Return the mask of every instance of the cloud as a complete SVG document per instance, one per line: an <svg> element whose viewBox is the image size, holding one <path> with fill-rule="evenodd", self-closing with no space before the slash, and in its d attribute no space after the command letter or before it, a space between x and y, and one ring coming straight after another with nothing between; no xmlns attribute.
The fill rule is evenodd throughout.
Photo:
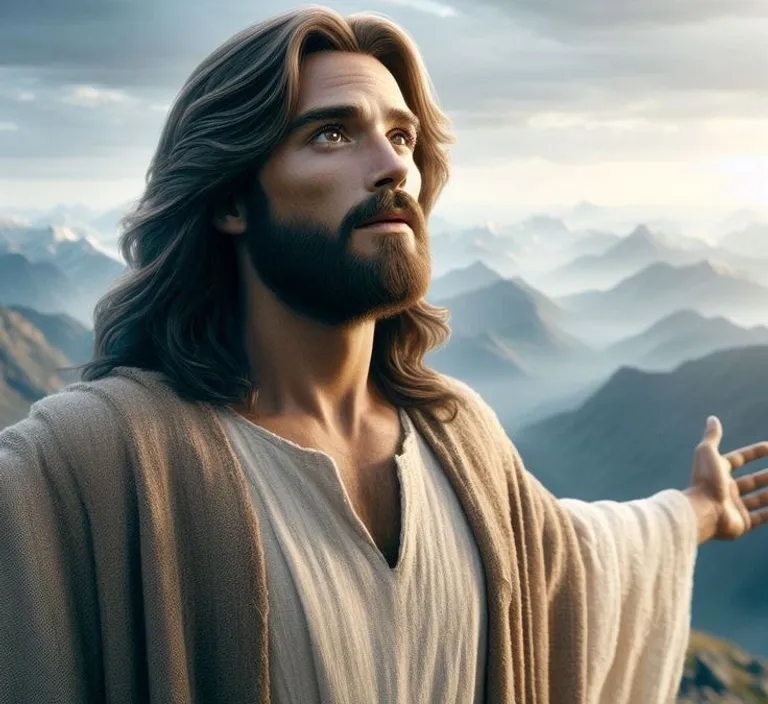
<svg viewBox="0 0 768 704"><path fill-rule="evenodd" d="M404 27L419 46L441 103L453 120L460 142L454 147L454 163L468 167L500 166L512 160L539 160L568 165L606 162L630 164L648 158L658 164L702 158L725 159L734 154L765 152L768 108L768 2L762 0L354 0L331 0L324 2L343 14L368 10L383 11ZM239 29L296 5L288 0L261 0L257 3L233 0L224 12L212 0L114 3L97 0L36 0L6 0L0 6L0 115L4 123L24 126L25 140L0 138L0 178L131 178L143 176L170 104L185 79L204 56Z"/></svg>
<svg viewBox="0 0 768 704"><path fill-rule="evenodd" d="M127 104L136 100L123 91L117 90L110 90L100 89L93 86L76 86L66 94L60 98L61 102L73 105L90 108L98 107L106 105L120 105Z"/></svg>
<svg viewBox="0 0 768 704"><path fill-rule="evenodd" d="M456 17L458 14L454 8L446 4L429 0L380 0L385 3L412 9L443 18Z"/></svg>
<svg viewBox="0 0 768 704"><path fill-rule="evenodd" d="M17 123L0 121L0 132L13 131L18 131L19 127Z"/></svg>
<svg viewBox="0 0 768 704"><path fill-rule="evenodd" d="M571 31L578 27L609 28L636 26L664 26L694 23L715 19L734 17L768 17L768 5L762 0L580 0L576 3L572 0L477 0L477 2L490 6L510 15L534 21L540 20Z"/></svg>

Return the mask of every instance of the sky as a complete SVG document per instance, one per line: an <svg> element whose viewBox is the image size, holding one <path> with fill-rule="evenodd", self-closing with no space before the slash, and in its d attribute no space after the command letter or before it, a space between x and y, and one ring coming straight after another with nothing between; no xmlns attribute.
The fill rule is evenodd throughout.
<svg viewBox="0 0 768 704"><path fill-rule="evenodd" d="M452 148L452 176L435 210L436 215L501 217L515 210L538 210L586 201L607 207L768 212L768 0L412 0L341 0L319 3L345 14L367 10L391 17L412 36L420 50L440 103L451 119L457 142ZM214 2L205 0L5 0L0 5L0 210L81 203L102 211L138 197L168 108L188 75L210 51L242 28L300 4L278 0Z"/></svg>

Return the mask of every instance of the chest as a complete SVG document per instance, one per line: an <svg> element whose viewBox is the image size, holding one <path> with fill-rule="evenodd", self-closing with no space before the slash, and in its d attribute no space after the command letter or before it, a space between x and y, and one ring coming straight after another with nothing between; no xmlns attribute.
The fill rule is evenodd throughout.
<svg viewBox="0 0 768 704"><path fill-rule="evenodd" d="M388 422L380 423L359 442L351 443L327 437L310 429L306 424L282 419L267 421L260 420L259 424L276 434L304 447L320 450L333 459L338 471L340 480L356 515L365 526L374 542L391 567L395 566L399 552L402 517L401 504L401 492L395 455L401 451L403 438L399 418L396 413Z"/></svg>

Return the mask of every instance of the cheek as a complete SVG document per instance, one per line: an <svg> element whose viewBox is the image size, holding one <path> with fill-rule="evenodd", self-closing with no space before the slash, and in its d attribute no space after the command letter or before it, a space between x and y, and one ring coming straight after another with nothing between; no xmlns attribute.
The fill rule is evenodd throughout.
<svg viewBox="0 0 768 704"><path fill-rule="evenodd" d="M348 190L344 186L344 181L340 172L325 165L321 168L309 166L305 163L301 165L286 164L287 168L283 169L279 179L275 179L271 189L276 207L285 215L296 214L316 214L320 212L329 215L339 197Z"/></svg>

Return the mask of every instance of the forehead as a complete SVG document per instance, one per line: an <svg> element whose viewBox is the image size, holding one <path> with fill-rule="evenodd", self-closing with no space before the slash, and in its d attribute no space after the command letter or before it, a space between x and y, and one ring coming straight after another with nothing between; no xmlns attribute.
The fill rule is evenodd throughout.
<svg viewBox="0 0 768 704"><path fill-rule="evenodd" d="M316 107L350 101L356 98L375 102L387 107L407 107L398 83L388 69L376 58L365 54L335 51L326 51L308 56L301 66L297 113Z"/></svg>

